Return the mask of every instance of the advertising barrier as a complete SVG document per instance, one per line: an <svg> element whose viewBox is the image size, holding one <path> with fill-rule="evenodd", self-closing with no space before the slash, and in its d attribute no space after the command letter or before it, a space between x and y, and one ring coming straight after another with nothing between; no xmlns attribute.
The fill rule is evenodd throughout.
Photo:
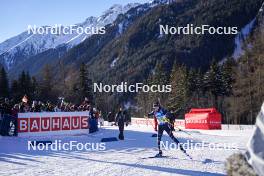
<svg viewBox="0 0 264 176"><path fill-rule="evenodd" d="M18 136L35 136L50 135L71 134L88 133L89 128L88 119L88 112L42 112L40 113L19 113L18 116Z"/></svg>
<svg viewBox="0 0 264 176"><path fill-rule="evenodd" d="M133 118L135 117L131 118L131 124L134 125L141 125L152 126L153 128L155 127L154 120L153 118ZM181 128L185 128L185 120L175 120L174 126L177 127Z"/></svg>
<svg viewBox="0 0 264 176"><path fill-rule="evenodd" d="M221 120L222 118L220 113L214 108L209 108L207 109L191 109L189 113L185 114L185 125L186 129L221 129Z"/></svg>

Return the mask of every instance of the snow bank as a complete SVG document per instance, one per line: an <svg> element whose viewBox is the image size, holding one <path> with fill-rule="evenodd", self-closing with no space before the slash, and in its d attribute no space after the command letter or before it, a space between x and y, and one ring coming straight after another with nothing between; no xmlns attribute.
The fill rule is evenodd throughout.
<svg viewBox="0 0 264 176"><path fill-rule="evenodd" d="M114 176L118 175L131 176L140 175L149 176L158 175L167 176L172 175L221 176L226 174L225 165L226 158L235 153L246 151L246 142L249 140L248 131L239 130L240 136L232 135L232 130L229 135L220 134L229 132L222 130L217 130L219 134L204 134L198 131L192 130L187 130L191 135L181 132L174 132L175 136L183 143L190 139L195 143L200 143L201 139L207 143L224 143L229 144L234 143L238 146L239 150L209 150L207 146L205 149L198 150L188 149L187 151L194 159L190 160L179 150L164 150L163 153L168 158L143 159L141 158L152 156L157 153L156 137L151 137L155 132L151 126L147 127L129 126L125 128L125 141L119 141L106 143L106 151L60 151L56 152L50 151L37 151L33 152L27 150L27 140L59 140L66 142L73 140L79 142L100 142L102 138L111 137L116 137L118 134L118 127L112 127L104 127L94 134L85 134L73 136L58 136L36 137L0 137L0 176L21 175L63 175L67 176L76 175L84 176L91 175L101 175ZM171 141L167 134L162 137L162 141ZM217 131L209 131L213 133Z"/></svg>
<svg viewBox="0 0 264 176"><path fill-rule="evenodd" d="M260 112L257 118L256 124L256 128L254 131L254 133L249 143L248 144L248 150L247 155L249 163L253 166L254 170L259 174L257 175L264 175L264 104L263 104Z"/></svg>

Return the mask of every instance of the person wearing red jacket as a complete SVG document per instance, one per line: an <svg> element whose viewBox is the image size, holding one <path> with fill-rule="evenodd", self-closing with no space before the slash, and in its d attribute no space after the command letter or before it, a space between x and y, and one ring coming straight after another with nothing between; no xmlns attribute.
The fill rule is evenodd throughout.
<svg viewBox="0 0 264 176"><path fill-rule="evenodd" d="M158 122L156 116L154 116L154 130L157 131Z"/></svg>

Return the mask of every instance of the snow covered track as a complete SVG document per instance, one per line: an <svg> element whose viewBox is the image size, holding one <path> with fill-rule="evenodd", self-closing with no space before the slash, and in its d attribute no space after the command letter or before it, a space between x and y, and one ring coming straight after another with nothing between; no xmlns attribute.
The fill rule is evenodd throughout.
<svg viewBox="0 0 264 176"><path fill-rule="evenodd" d="M142 128L134 126L129 126L125 132L125 141L109 142L105 143L106 150L100 151L27 151L27 142L35 140L60 140L63 142L76 141L84 143L89 142L99 143L101 138L110 137L116 137L118 133L117 127L107 127L92 135L88 134L72 136L36 137L27 138L17 137L0 137L0 176L21 175L105 175L109 176L120 175L208 175L225 175L224 164L226 158L239 150L210 150L206 147L202 150L196 150L190 149L186 151L193 157L193 160L188 159L180 150L163 150L164 155L169 157L142 159L142 158L152 156L156 154L156 138L150 137L153 133L152 128ZM181 143L190 140L197 142L203 140L207 143L236 143L239 149L244 152L246 144L253 130L235 131L187 131L192 134L190 136L182 132L175 132ZM161 140L171 142L168 136L164 136Z"/></svg>

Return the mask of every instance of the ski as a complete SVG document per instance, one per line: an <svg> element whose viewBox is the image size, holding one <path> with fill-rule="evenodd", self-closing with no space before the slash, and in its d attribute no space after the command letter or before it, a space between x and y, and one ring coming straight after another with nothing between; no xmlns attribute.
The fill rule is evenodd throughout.
<svg viewBox="0 0 264 176"><path fill-rule="evenodd" d="M140 158L142 159L148 159L161 158L171 158L173 157L165 156L151 156L147 157Z"/></svg>
<svg viewBox="0 0 264 176"><path fill-rule="evenodd" d="M155 156L144 157L140 159L149 159L160 158L164 158L177 159L170 156L158 155L153 155ZM193 160L193 159L188 153L187 154L185 150L181 150L185 155L185 157L186 155L188 159Z"/></svg>

